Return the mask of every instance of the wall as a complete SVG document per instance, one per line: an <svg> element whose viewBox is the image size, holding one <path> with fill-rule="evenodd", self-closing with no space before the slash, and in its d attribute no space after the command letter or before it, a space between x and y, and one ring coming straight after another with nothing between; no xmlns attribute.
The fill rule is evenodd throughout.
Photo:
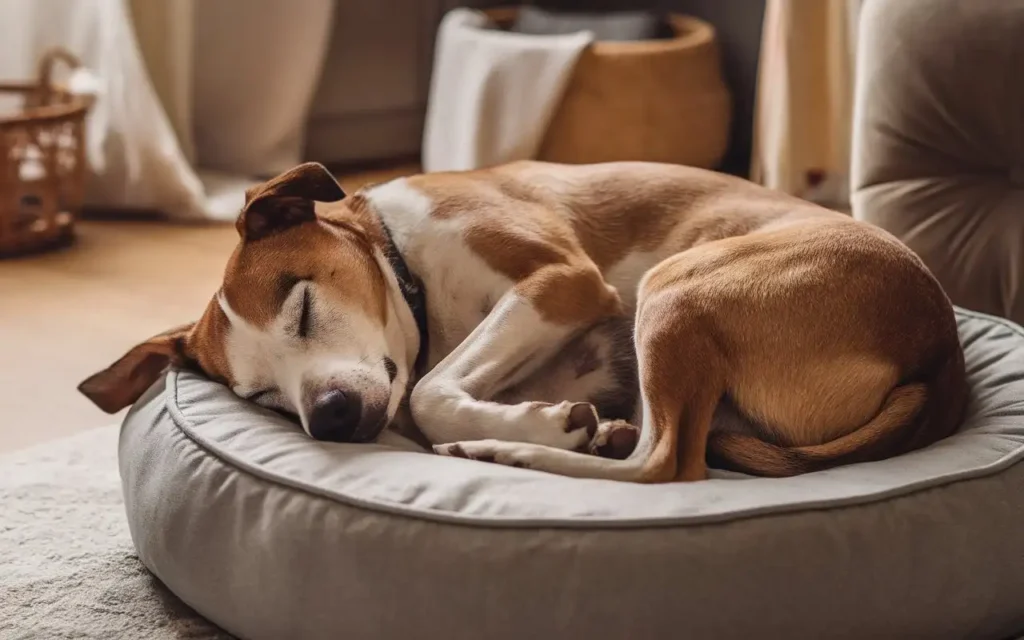
<svg viewBox="0 0 1024 640"><path fill-rule="evenodd" d="M306 155L327 163L347 163L418 155L436 27L443 13L454 6L492 6L506 3L493 0L348 0L337 5L335 12L335 33L311 116ZM732 141L722 170L745 175L749 167L755 82L765 0L541 0L537 4L557 5L566 8L646 8L687 13L711 22L717 28L723 47L724 70L735 100Z"/></svg>
<svg viewBox="0 0 1024 640"><path fill-rule="evenodd" d="M661 11L679 11L706 20L715 26L722 45L724 72L733 95L735 108L730 147L722 169L745 176L749 172L756 82L762 24L765 10L765 0L664 0L655 4Z"/></svg>

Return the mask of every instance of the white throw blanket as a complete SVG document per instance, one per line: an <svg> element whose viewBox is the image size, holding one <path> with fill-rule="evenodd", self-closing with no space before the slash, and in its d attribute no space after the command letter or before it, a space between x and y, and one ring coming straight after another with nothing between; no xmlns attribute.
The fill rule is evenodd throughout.
<svg viewBox="0 0 1024 640"><path fill-rule="evenodd" d="M443 18L438 34L423 142L422 163L426 171L464 170L484 167L535 156L580 54L594 37L589 30L567 35L528 35L488 29L489 21L483 13L468 9L454 9Z"/></svg>

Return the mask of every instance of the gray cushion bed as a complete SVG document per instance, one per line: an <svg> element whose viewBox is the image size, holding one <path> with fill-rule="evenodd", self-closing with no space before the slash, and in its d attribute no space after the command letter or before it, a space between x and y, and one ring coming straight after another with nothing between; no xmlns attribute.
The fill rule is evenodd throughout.
<svg viewBox="0 0 1024 640"><path fill-rule="evenodd" d="M703 483L648 486L568 479L531 471L424 454L410 443L347 445L314 442L283 419L242 402L221 386L189 373L173 371L132 409L121 430L120 465L130 529L141 560L183 601L222 627L246 639L317 638L717 638L1004 638L1024 629L1024 444L1024 333L1015 324L958 310L973 392L969 418L960 433L925 450L888 461L851 466L789 479L758 479L720 473Z"/></svg>

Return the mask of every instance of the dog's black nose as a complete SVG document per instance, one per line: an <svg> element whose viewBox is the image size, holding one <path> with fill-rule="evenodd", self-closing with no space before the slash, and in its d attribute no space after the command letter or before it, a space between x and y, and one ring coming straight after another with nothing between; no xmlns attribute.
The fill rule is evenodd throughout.
<svg viewBox="0 0 1024 640"><path fill-rule="evenodd" d="M317 440L336 442L349 442L360 423L362 404L360 396L354 392L343 392L339 390L331 390L320 395L316 400L309 418L309 430L312 437Z"/></svg>

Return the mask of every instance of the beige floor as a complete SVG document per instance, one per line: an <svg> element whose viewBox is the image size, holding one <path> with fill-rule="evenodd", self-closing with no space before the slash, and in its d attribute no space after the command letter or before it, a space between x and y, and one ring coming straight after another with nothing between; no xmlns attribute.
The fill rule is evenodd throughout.
<svg viewBox="0 0 1024 640"><path fill-rule="evenodd" d="M195 319L218 286L223 267L237 237L232 225L186 226L152 222L112 222L91 221L80 223L76 245L64 251L13 260L0 260L0 453L118 420L101 412L76 391L76 385L86 376L108 364L135 343L168 327ZM341 183L348 189L415 170L410 166L391 170L359 173L341 177Z"/></svg>

